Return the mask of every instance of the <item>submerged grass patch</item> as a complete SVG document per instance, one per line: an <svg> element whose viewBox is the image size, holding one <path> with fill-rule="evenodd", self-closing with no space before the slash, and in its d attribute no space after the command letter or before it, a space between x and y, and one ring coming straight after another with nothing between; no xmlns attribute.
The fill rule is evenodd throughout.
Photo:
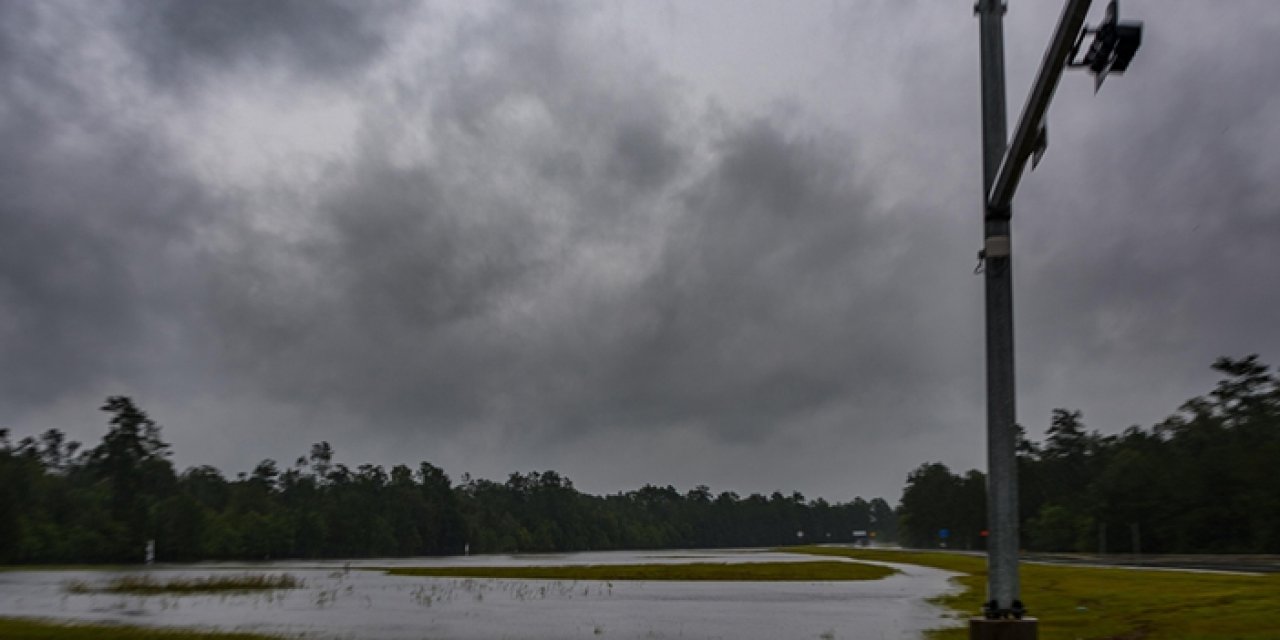
<svg viewBox="0 0 1280 640"><path fill-rule="evenodd" d="M106 593L140 595L220 593L231 592L260 591L299 588L304 583L290 574L239 574L235 575L216 575L204 577L181 577L161 580L148 575L134 575L115 578L104 585L96 586L83 581L71 581L66 584L66 591L77 594L94 593Z"/></svg>
<svg viewBox="0 0 1280 640"><path fill-rule="evenodd" d="M1150 640L1172 638L1191 640L1280 639L1280 574L1245 575L1048 565L1025 563L1021 565L1022 596L1034 616L1040 619L1040 637L1044 640ZM784 551L921 565L965 574L957 580L965 588L960 593L935 599L935 603L955 610L961 620L978 613L985 593L986 567L985 557L945 553L818 547L791 547ZM934 631L929 637L944 640L956 640L969 637L966 627Z"/></svg>
<svg viewBox="0 0 1280 640"><path fill-rule="evenodd" d="M859 563L827 561L806 562L651 564L505 567L411 567L383 568L389 575L408 576L563 580L654 581L840 581L881 579L897 572L889 568Z"/></svg>
<svg viewBox="0 0 1280 640"><path fill-rule="evenodd" d="M160 628L151 628L116 625L70 623L21 618L0 618L0 638L11 640L272 640L273 636L251 634Z"/></svg>

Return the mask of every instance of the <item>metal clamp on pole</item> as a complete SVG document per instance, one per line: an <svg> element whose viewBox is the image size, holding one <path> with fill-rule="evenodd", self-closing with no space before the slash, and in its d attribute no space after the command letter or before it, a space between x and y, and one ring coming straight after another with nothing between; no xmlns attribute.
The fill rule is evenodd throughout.
<svg viewBox="0 0 1280 640"><path fill-rule="evenodd" d="M991 259L1008 258L1011 254L1011 246L1010 237L1006 235L987 237L984 244L983 255L985 259Z"/></svg>

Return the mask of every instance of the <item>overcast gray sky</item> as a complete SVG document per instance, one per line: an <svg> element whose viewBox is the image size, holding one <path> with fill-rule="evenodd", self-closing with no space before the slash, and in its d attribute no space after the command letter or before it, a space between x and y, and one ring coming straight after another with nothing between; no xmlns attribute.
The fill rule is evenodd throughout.
<svg viewBox="0 0 1280 640"><path fill-rule="evenodd" d="M653 483L741 492L795 490L836 501L879 495L896 502L907 472L926 460L977 469L984 464L982 279L972 273L981 238L977 28L970 0L866 0L839 2L449 2L0 0L0 424L23 436L56 427L89 444L101 439L106 395L130 394L162 424L178 465L212 464L233 475L268 457L287 463L326 439L345 463L436 463L451 473L503 479L510 471L557 469L588 492L611 492ZM1068 73L1049 116L1050 152L1014 200L1019 421L1040 435L1054 406L1083 410L1088 426L1107 432L1158 421L1213 385L1212 359L1258 352L1269 364L1280 358L1280 5L1271 0L1126 0L1121 17L1145 20L1144 44L1131 69L1095 94L1088 74ZM1011 0L1005 26L1011 122L1015 119L1062 5L1057 0Z"/></svg>

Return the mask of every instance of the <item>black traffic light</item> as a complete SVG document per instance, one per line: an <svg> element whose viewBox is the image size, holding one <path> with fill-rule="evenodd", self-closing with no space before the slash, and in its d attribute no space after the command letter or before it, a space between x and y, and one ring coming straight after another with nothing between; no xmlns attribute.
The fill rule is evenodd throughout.
<svg viewBox="0 0 1280 640"><path fill-rule="evenodd" d="M1133 57L1141 44L1142 34L1142 22L1130 22L1116 24L1115 35L1116 42L1114 50L1114 57L1110 69L1110 73L1122 74L1128 67Z"/></svg>
<svg viewBox="0 0 1280 640"><path fill-rule="evenodd" d="M1096 77L1095 87L1099 88L1107 75L1112 73L1121 74L1127 69L1141 44L1142 30L1142 22L1118 22L1118 0L1114 0L1108 5L1104 21L1096 28L1085 28L1080 32L1067 65L1073 67L1087 67ZM1076 59L1081 45L1087 34L1094 34L1094 39L1081 60Z"/></svg>

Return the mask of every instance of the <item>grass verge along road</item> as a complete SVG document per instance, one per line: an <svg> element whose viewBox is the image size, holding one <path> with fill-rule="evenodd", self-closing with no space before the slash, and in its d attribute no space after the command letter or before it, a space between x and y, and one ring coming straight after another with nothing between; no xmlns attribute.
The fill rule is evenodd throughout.
<svg viewBox="0 0 1280 640"><path fill-rule="evenodd" d="M1153 640L1166 638L1184 640L1274 640L1280 637L1280 574L1246 575L1165 570L1063 566L1023 563L1021 567L1022 596L1033 616L1039 618L1041 640ZM936 599L935 603L956 611L956 618L963 620L979 612L986 588L986 557L941 552L842 548L809 546L778 549L784 551L927 566L965 574L957 579L963 591ZM956 640L969 637L966 627L934 631L930 637L942 640Z"/></svg>
<svg viewBox="0 0 1280 640"><path fill-rule="evenodd" d="M279 640L271 636L237 633L211 632L195 630L151 628L115 625L71 623L21 618L0 618L0 637L9 640Z"/></svg>

